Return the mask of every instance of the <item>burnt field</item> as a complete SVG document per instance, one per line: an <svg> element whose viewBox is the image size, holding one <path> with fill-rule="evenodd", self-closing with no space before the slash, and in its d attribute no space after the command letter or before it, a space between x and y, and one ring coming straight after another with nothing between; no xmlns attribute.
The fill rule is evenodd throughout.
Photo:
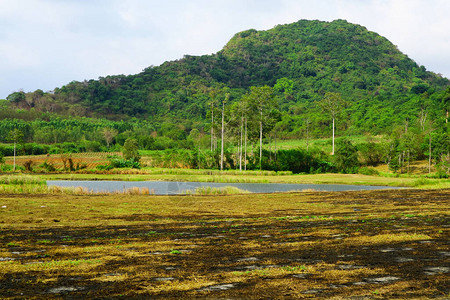
<svg viewBox="0 0 450 300"><path fill-rule="evenodd" d="M450 190L405 190L354 192L310 192L282 194L210 196L75 195L0 195L0 292L2 298L206 298L211 299L324 298L372 299L383 298L448 298L450 293L449 278L450 271L449 210Z"/></svg>

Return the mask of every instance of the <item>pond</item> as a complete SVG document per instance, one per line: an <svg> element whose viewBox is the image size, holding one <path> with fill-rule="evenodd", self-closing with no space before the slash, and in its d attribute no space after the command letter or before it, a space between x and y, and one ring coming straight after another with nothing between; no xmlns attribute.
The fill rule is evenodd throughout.
<svg viewBox="0 0 450 300"><path fill-rule="evenodd" d="M165 181L84 181L80 180L76 181L60 180L47 180L47 186L72 187L82 187L94 192L120 192L133 187L142 188L148 188L154 195L164 195L185 194L189 191L193 192L198 188L206 188L204 187L219 188L229 186L235 187L253 193L270 193L296 191L308 190L323 191L352 191L365 190L388 189L395 189L395 187L377 186L352 185L330 184L291 184L269 183L222 183L200 182L187 182Z"/></svg>

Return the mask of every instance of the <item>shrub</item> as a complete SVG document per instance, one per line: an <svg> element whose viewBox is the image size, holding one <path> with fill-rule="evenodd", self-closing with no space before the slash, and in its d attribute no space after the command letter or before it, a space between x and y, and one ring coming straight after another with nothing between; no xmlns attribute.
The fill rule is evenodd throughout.
<svg viewBox="0 0 450 300"><path fill-rule="evenodd" d="M139 162L140 158L139 152L138 149L138 142L135 138L130 138L125 141L122 152L123 152L123 156L125 160L129 161L133 160L133 162Z"/></svg>
<svg viewBox="0 0 450 300"><path fill-rule="evenodd" d="M334 157L334 162L336 167L340 172L347 173L355 173L359 167L358 154L357 149L348 139L342 139L337 141L336 145L336 149Z"/></svg>
<svg viewBox="0 0 450 300"><path fill-rule="evenodd" d="M53 164L46 162L45 162L38 166L43 168L48 172L52 172L56 171L56 169Z"/></svg>
<svg viewBox="0 0 450 300"><path fill-rule="evenodd" d="M358 149L365 164L369 166L376 166L382 162L383 160L383 148L381 144L379 144L372 142L367 142L369 143L365 143L358 145Z"/></svg>
<svg viewBox="0 0 450 300"><path fill-rule="evenodd" d="M139 162L140 161L136 161L132 158L128 160L119 158L114 158L110 160L110 164L111 168L134 168L139 169L141 166Z"/></svg>
<svg viewBox="0 0 450 300"><path fill-rule="evenodd" d="M110 164L106 164L104 165L98 165L97 164L96 169L101 170L109 170L113 169L113 166Z"/></svg>
<svg viewBox="0 0 450 300"><path fill-rule="evenodd" d="M380 175L378 171L375 169L374 168L362 167L363 168L359 168L358 173L363 175L376 176Z"/></svg>
<svg viewBox="0 0 450 300"><path fill-rule="evenodd" d="M322 158L322 153L318 152L309 152L303 149L292 149L288 150L281 150L271 154L268 150L263 150L262 169L276 171L289 171L293 173L315 173L330 172L334 170L334 165ZM249 158L249 164L247 165L248 169L259 169L259 158L257 155Z"/></svg>
<svg viewBox="0 0 450 300"><path fill-rule="evenodd" d="M31 160L28 160L24 162L23 165L26 171L31 172L33 171L32 165L35 163Z"/></svg>

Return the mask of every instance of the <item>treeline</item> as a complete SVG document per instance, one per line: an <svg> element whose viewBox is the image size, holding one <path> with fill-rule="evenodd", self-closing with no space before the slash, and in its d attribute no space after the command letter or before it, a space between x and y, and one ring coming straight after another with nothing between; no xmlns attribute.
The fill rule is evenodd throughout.
<svg viewBox="0 0 450 300"><path fill-rule="evenodd" d="M249 30L236 34L221 51L212 55L190 56L155 67L149 67L139 74L101 77L97 80L75 81L49 92L38 90L28 93L17 91L8 96L4 106L13 109L28 111L29 120L35 120L43 115L56 114L61 116L99 118L115 121L122 120L133 123L133 118L150 122L159 135L178 140L193 129L206 132L209 122L211 94L225 86L229 89L229 103L239 102L243 95L253 86L275 86L280 79L285 78L291 83L288 90L278 100L280 115L277 125L279 138L299 138L307 134L316 137L324 137L330 121L316 105L329 92L337 92L352 105L343 110L349 116L338 124L339 131L348 134L386 134L393 128L404 123L408 117L412 123L426 111L429 119L436 119L448 105L443 96L449 84L448 79L430 72L410 59L385 38L360 26L341 20L326 22L301 20L295 23L276 27L266 31ZM56 138L42 134L39 138L43 141Z"/></svg>
<svg viewBox="0 0 450 300"><path fill-rule="evenodd" d="M341 20L330 22L300 20L295 23L276 27L266 31L249 30L238 33L217 54L200 56L186 56L179 60L148 68L136 75L103 76L97 80L74 81L52 91L14 92L0 102L0 142L14 144L25 154L42 153L96 151L121 151L127 139L134 139L141 150L164 150L168 153L186 150L199 160L187 165L209 168L249 168L283 169L285 164L277 160L285 155L276 148L276 142L285 139L311 139L332 136L333 129L338 136L363 135L384 135L389 142L389 156L384 152L384 159L393 169L402 171L413 159L431 159L434 165L443 164L448 147L450 98L449 80L426 70L410 59L385 38L360 26ZM271 147L276 160L268 159L264 151ZM227 158L227 149L233 153L234 159ZM8 145L3 152L8 155L11 149ZM327 169L319 164L311 169ZM299 157L310 158L298 152ZM325 160L334 164L334 158ZM364 150L358 149L359 157Z"/></svg>
<svg viewBox="0 0 450 300"><path fill-rule="evenodd" d="M450 136L441 132L433 132L428 135L416 136L409 134L400 137L395 135L380 142L369 141L353 145L347 138L340 138L336 143L336 151L333 156L314 146L308 150L300 148L296 149L268 150L263 148L260 166L259 153L260 148L256 148L243 158L241 158L236 148L226 148L224 152L224 169L232 169L239 170L242 162L242 170L254 170L287 171L294 173L324 173L329 172L352 173L361 173L367 175L375 175L379 172L369 167L375 167L381 164L388 164L390 170L396 173L410 173L412 169L411 165L417 160L428 160L430 174L432 167L438 177L447 178L450 174ZM219 150L213 151L206 149L169 149L152 154L150 167L203 169L220 169L221 154Z"/></svg>
<svg viewBox="0 0 450 300"><path fill-rule="evenodd" d="M224 86L209 93L209 109L206 119L210 122L203 127L187 129L182 126L169 123L159 124L133 118L127 122L88 118L63 118L47 114L47 118L30 121L6 118L0 121L0 132L3 142L16 143L16 155L25 154L29 155L105 151L120 151L128 139L135 140L137 149L146 150L187 149L180 157L175 150L165 152L164 156L153 159L162 166L178 167L232 169L252 169L299 172L336 171L355 172L355 168L339 167L338 160L332 157L324 158L322 154L316 159L309 151L287 152L277 149L276 143L282 135L282 115L279 109L281 100L291 96L293 82L286 78L280 78L274 86L252 87L236 101L230 101L233 96L230 90ZM428 158L430 167L432 163L448 173L449 153L449 136L448 111L445 105L450 97L450 88L441 94L441 114L436 116L422 108L418 117L404 120L404 124L392 130L385 143L370 143L358 149L358 160L370 165L375 165L382 162L388 163L392 170L402 172L408 169L412 161ZM330 135L334 125L345 123L345 109L351 109L352 104L343 100L339 93L327 93L324 99L315 103L315 108L328 119L326 132ZM13 146L0 146L0 154L8 156L13 155ZM314 136L313 130L309 128L302 137L308 141ZM294 162L301 162L306 160L312 163L306 167L295 167ZM274 159L265 152L264 148L272 150ZM258 148L259 153L254 153L253 148ZM24 111L22 116L26 116L28 112Z"/></svg>

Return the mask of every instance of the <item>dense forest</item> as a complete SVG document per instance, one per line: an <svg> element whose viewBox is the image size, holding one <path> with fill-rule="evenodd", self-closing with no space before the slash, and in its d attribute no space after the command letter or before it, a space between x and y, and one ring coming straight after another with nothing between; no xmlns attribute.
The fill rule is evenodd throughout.
<svg viewBox="0 0 450 300"><path fill-rule="evenodd" d="M331 22L301 20L293 24L279 25L267 31L248 30L238 33L216 54L200 56L186 56L176 61L166 62L159 66L152 66L135 75L118 75L102 77L97 80L74 81L53 91L15 92L0 102L0 142L10 142L16 138L19 130L22 142L48 145L41 152L51 151L52 144L58 144L60 150L72 143L86 151L98 151L124 145L126 138L135 137L141 149L194 149L198 147L218 152L222 135L243 152L243 139L260 146L272 139L299 139L330 136L332 125L338 136L367 134L389 136L391 141L414 140L419 146L427 141L440 151L439 160L449 151L448 112L450 105L450 83L448 79L428 71L403 54L387 39L361 26L338 20ZM327 106L324 101L334 95L339 101ZM422 149L419 156L425 156L426 150Z"/></svg>

